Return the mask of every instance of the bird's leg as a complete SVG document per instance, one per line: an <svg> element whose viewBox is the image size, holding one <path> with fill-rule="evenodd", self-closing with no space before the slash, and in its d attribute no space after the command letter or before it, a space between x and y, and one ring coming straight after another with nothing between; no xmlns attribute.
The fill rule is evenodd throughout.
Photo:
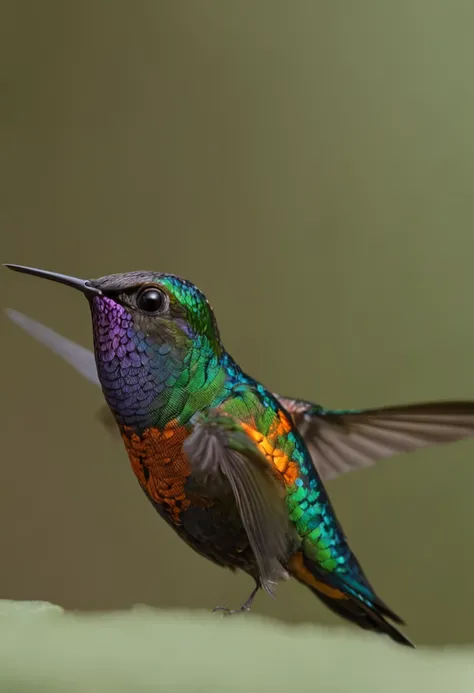
<svg viewBox="0 0 474 693"><path fill-rule="evenodd" d="M219 612L223 612L222 616L228 616L239 613L241 614L250 612L254 599L257 593L260 588L260 584L258 580L255 587L248 598L244 603L239 609L232 610L226 607L218 606L214 608L212 613L215 614Z"/></svg>

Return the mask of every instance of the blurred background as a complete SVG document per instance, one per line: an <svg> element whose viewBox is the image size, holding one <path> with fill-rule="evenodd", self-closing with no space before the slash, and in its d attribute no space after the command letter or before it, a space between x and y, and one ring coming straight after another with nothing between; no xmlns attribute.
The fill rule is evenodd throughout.
<svg viewBox="0 0 474 693"><path fill-rule="evenodd" d="M275 391L316 401L330 407L365 407L433 399L474 398L473 252L474 193L474 4L461 0L370 0L327 2L316 0L187 0L183 2L102 0L3 0L0 8L2 184L0 259L88 277L136 269L170 271L191 279L205 291L216 311L226 347L245 369ZM2 316L0 514L0 598L45 599L80 610L121 608L138 602L165 607L210 609L217 604L239 605L252 587L248 577L234 576L197 556L160 520L134 480L125 451L103 429L94 415L102 403L101 393ZM328 488L349 539L381 597L408 622L407 632L418 644L474 642L472 575L474 564L474 440L396 458L332 482ZM87 302L63 287L0 271L2 306L15 308L89 347L92 343ZM285 621L342 624L297 583L280 585L275 603L261 593L254 610Z"/></svg>

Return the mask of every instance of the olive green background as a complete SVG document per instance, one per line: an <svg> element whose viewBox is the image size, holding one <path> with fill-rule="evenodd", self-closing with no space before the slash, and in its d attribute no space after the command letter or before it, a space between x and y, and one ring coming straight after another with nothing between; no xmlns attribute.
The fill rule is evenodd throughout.
<svg viewBox="0 0 474 693"><path fill-rule="evenodd" d="M4 0L0 7L2 183L0 261L34 265L85 277L135 269L171 271L193 280L210 296L228 349L246 370L278 392L309 398L334 407L362 407L438 398L474 398L473 233L474 209L474 4L466 0L285 0L68 0ZM132 476L126 455L94 419L102 394L2 317L1 332L0 597L19 599L45 599L78 609L117 608L140 602L163 607L211 608L218 603L237 605L247 596L252 581L219 569L191 552L155 514ZM470 442L393 459L331 483L329 490L352 545L381 597L410 623L407 632L418 644L473 642L474 443ZM87 303L64 287L1 271L2 307L14 307L88 346L91 340ZM261 594L255 611L289 621L339 623L301 585L283 584L275 602Z"/></svg>

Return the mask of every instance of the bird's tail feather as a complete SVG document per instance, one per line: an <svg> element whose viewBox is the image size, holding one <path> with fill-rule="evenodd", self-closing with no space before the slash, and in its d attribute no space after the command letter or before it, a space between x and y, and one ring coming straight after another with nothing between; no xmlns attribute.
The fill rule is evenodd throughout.
<svg viewBox="0 0 474 693"><path fill-rule="evenodd" d="M290 561L289 570L293 577L306 586L330 609L336 614L366 630L387 635L396 642L411 647L416 647L406 636L387 620L389 619L403 625L403 621L374 594L370 600L362 594L358 595L353 586L345 583L342 577L323 573L316 563L299 553ZM365 585L360 587L365 591Z"/></svg>
<svg viewBox="0 0 474 693"><path fill-rule="evenodd" d="M317 590L310 587L311 591L330 609L335 613L345 619L350 621L364 629L387 635L396 642L411 647L415 647L413 643L399 630L385 619L385 617L375 610L370 608L351 597L343 601L334 599L329 597Z"/></svg>

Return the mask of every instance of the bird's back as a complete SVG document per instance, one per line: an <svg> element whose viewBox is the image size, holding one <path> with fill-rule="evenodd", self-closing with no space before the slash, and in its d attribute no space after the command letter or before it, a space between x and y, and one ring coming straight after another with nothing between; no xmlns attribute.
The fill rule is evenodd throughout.
<svg viewBox="0 0 474 693"><path fill-rule="evenodd" d="M352 552L335 513L325 488L317 472L305 443L293 422L291 416L265 387L242 373L232 389L232 393L221 406L225 411L241 421L243 428L281 477L285 487L287 509L301 542L301 553L316 564L323 572L347 577L352 581L370 587L368 582L355 556Z"/></svg>

